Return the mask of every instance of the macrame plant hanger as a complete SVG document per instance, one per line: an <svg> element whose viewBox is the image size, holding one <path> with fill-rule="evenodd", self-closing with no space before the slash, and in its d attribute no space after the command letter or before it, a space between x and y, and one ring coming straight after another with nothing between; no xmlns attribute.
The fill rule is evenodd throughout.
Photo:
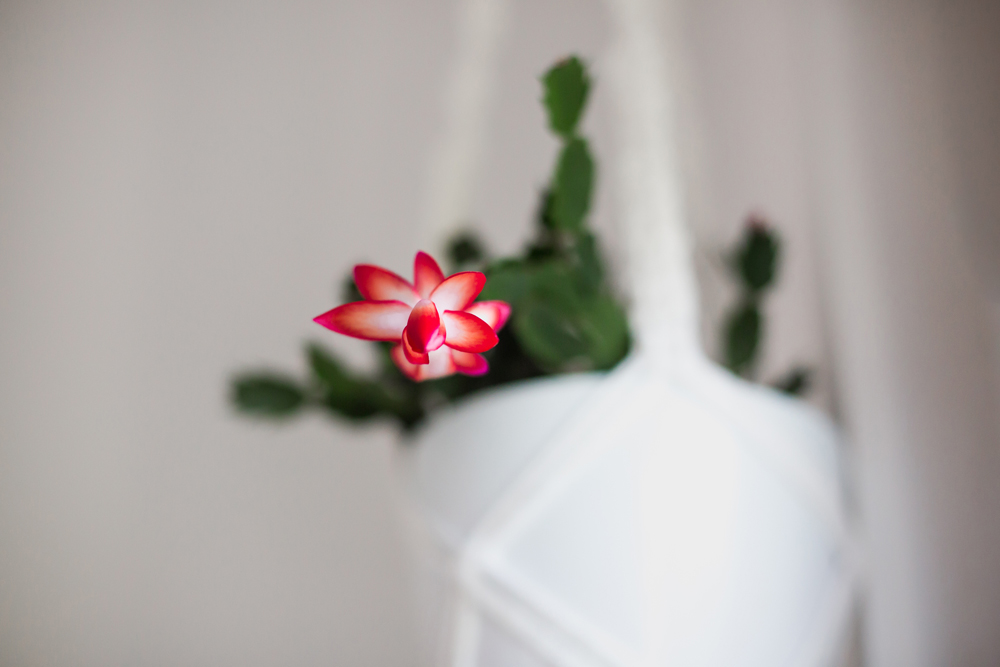
<svg viewBox="0 0 1000 667"><path fill-rule="evenodd" d="M698 345L698 311L689 237L685 226L681 179L672 132L674 124L655 19L649 0L605 0L614 29L611 67L616 105L617 160L613 167L621 224L626 236L628 278L633 298L630 320L635 337L635 351L563 422L562 427L466 534L457 537L425 516L451 580L451 600L438 664L454 667L477 667L483 618L489 618L526 645L545 663L562 667L630 667L662 664L661 628L685 623L663 600L671 597L670 569L690 565L678 560L674 537L656 516L638 517L649 525L641 566L647 587L643 619L646 642L637 648L582 622L575 614L505 566L504 551L518 531L547 507L580 471L626 439L648 437L634 425L656 409L647 386L712 415L712 420L686 422L683 409L676 412L677 439L712 440L714 423L734 434L823 527L839 557L834 583L825 587L818 613L801 642L790 651L789 667L826 666L837 652L854 604L857 556L836 478L823 474L801 450L795 438L833 439L832 431L804 419L787 427L794 435L773 432L766 418L755 416L741 396L753 391L710 364ZM424 238L437 250L457 223L470 219L471 201L508 14L508 0L466 0L462 3L458 47L448 100L447 130L434 163ZM642 506L656 510L679 504L675 489L655 481L645 487Z"/></svg>

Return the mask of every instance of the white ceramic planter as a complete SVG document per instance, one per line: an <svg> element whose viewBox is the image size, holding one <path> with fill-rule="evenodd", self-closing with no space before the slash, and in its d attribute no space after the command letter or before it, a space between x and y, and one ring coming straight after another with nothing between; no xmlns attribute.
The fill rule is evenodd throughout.
<svg viewBox="0 0 1000 667"><path fill-rule="evenodd" d="M422 586L422 630L428 664L485 667L598 665L763 666L832 664L838 655L851 603L853 561L842 502L836 433L826 419L803 403L740 381L702 361L689 364L668 376L634 357L609 375L585 374L524 383L481 395L435 417L402 454L405 485L411 504Z"/></svg>

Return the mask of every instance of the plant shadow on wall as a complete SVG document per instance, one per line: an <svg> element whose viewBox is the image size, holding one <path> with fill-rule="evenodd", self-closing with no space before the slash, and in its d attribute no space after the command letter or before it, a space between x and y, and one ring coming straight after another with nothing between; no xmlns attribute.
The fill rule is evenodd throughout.
<svg viewBox="0 0 1000 667"><path fill-rule="evenodd" d="M630 334L623 301L612 288L605 270L600 243L587 224L596 175L595 165L587 140L578 132L592 83L580 58L571 57L554 65L541 79L549 127L562 144L548 185L541 192L535 216L535 236L519 256L491 258L475 235L465 231L450 242L447 257L453 270L479 270L486 278L479 300L467 310L497 302L506 310L489 324L496 330L496 345L484 353L480 366L466 374L460 366L441 377L412 370L432 367L414 367L402 357L406 341L376 342L380 361L376 371L366 375L353 371L319 343L306 344L307 376L302 378L271 370L243 372L232 380L231 395L234 405L245 414L272 419L285 419L308 409L316 409L353 421L390 417L407 431L421 422L435 408L488 388L528 379L579 371L612 369L628 354ZM776 272L777 240L765 229L766 243L753 234L734 256L734 264L747 287L741 302L727 323L726 365L739 375L751 376L763 329L759 305ZM366 276L376 271L412 291L419 288L422 261L443 278L433 259L421 253L417 259L415 280L412 285L393 273L361 264L343 285L343 300L349 304L365 303ZM354 336L322 319L339 312L335 309L316 319L330 328ZM791 392L804 386L805 377L784 387ZM503 326L508 311L511 324Z"/></svg>

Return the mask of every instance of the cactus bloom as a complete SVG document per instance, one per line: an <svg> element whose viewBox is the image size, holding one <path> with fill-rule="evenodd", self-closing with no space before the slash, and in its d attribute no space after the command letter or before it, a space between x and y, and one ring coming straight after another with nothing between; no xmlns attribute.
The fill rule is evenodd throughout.
<svg viewBox="0 0 1000 667"><path fill-rule="evenodd" d="M314 318L315 322L335 332L360 339L396 342L390 356L402 372L415 381L444 377L457 372L469 375L481 375L488 371L488 363L481 353L494 347L498 342L497 333L509 317L510 305L501 301L474 302L487 281L483 273L470 271L445 277L435 260L428 253L418 252L415 258L413 285L395 273L374 265L357 265L354 269L354 281L365 300L342 305Z"/></svg>

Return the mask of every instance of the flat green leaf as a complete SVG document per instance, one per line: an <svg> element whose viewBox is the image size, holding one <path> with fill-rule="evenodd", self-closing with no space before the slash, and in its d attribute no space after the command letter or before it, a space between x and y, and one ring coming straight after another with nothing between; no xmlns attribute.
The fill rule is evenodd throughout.
<svg viewBox="0 0 1000 667"><path fill-rule="evenodd" d="M313 374L322 386L322 404L331 410L351 419L359 419L372 416L380 412L381 408L373 396L368 382L355 378L345 370L336 358L316 343L312 343L307 346L307 357Z"/></svg>
<svg viewBox="0 0 1000 667"><path fill-rule="evenodd" d="M586 345L576 330L573 321L541 300L528 300L515 316L513 324L518 341L530 358L541 367L556 371L569 361L586 353Z"/></svg>
<svg viewBox="0 0 1000 667"><path fill-rule="evenodd" d="M344 387L350 383L350 378L341 365L327 350L315 343L308 343L306 351L310 367L315 377L328 387Z"/></svg>
<svg viewBox="0 0 1000 667"><path fill-rule="evenodd" d="M801 366L796 366L783 376L774 382L772 385L777 390L792 396L802 396L809 390L812 380L812 373L811 369Z"/></svg>
<svg viewBox="0 0 1000 667"><path fill-rule="evenodd" d="M330 410L350 420L360 420L372 417L383 412L383 408L364 391L353 393L342 393L330 392L323 399L322 403Z"/></svg>
<svg viewBox="0 0 1000 667"><path fill-rule="evenodd" d="M586 215L589 210L595 169L586 140L576 137L564 147L560 155L553 185L552 218L557 229L576 232L581 229Z"/></svg>
<svg viewBox="0 0 1000 667"><path fill-rule="evenodd" d="M307 347L307 355L312 372L322 386L322 404L330 410L350 419L357 420L364 419L382 413L396 414L398 406L397 402L376 382L356 377L345 369L332 355L314 342Z"/></svg>
<svg viewBox="0 0 1000 667"><path fill-rule="evenodd" d="M264 372L263 373L242 375L233 380L231 398L234 405L241 411L252 415L271 418L281 418L293 415L304 405L305 395L295 381L289 378L275 374Z"/></svg>
<svg viewBox="0 0 1000 667"><path fill-rule="evenodd" d="M740 276L750 290L759 292L769 286L773 281L777 273L778 259L780 244L776 235L763 225L751 225L747 229L743 243L737 253L737 265Z"/></svg>
<svg viewBox="0 0 1000 667"><path fill-rule="evenodd" d="M624 311L614 299L608 296L599 296L585 301L585 306L579 314L579 326L587 344L587 355L594 369L610 369L619 363L627 353L629 340L627 319Z"/></svg>
<svg viewBox="0 0 1000 667"><path fill-rule="evenodd" d="M577 237L573 250L575 254L577 283L582 293L590 295L596 294L600 289L604 279L604 272L596 238L592 233L584 232Z"/></svg>
<svg viewBox="0 0 1000 667"><path fill-rule="evenodd" d="M478 300L502 300L514 305L527 296L531 286L531 280L535 269L525 262L518 260L506 260L492 264L484 270L487 277L486 285L480 295Z"/></svg>
<svg viewBox="0 0 1000 667"><path fill-rule="evenodd" d="M343 303L350 303L364 300L364 299L356 285L352 274L348 274L344 279L341 285L341 298Z"/></svg>
<svg viewBox="0 0 1000 667"><path fill-rule="evenodd" d="M573 136L585 106L590 86L590 81L584 66L580 59L574 56L555 64L543 77L544 93L543 102L548 112L549 125L553 132L567 139Z"/></svg>
<svg viewBox="0 0 1000 667"><path fill-rule="evenodd" d="M554 198L552 193L551 186L541 192L535 215L536 223L543 229L555 229L556 225L553 215Z"/></svg>
<svg viewBox="0 0 1000 667"><path fill-rule="evenodd" d="M529 276L531 297L544 302L554 309L571 316L581 309L581 295L576 280L576 275L571 264L561 259L552 259L535 266Z"/></svg>
<svg viewBox="0 0 1000 667"><path fill-rule="evenodd" d="M481 240L473 231L464 231L458 233L449 240L447 250L447 255L452 266L456 270L475 264L483 260L486 255Z"/></svg>
<svg viewBox="0 0 1000 667"><path fill-rule="evenodd" d="M762 327L760 311L755 303L750 302L743 305L730 314L726 327L725 351L726 355L726 367L735 373L745 375L751 370L756 360Z"/></svg>

